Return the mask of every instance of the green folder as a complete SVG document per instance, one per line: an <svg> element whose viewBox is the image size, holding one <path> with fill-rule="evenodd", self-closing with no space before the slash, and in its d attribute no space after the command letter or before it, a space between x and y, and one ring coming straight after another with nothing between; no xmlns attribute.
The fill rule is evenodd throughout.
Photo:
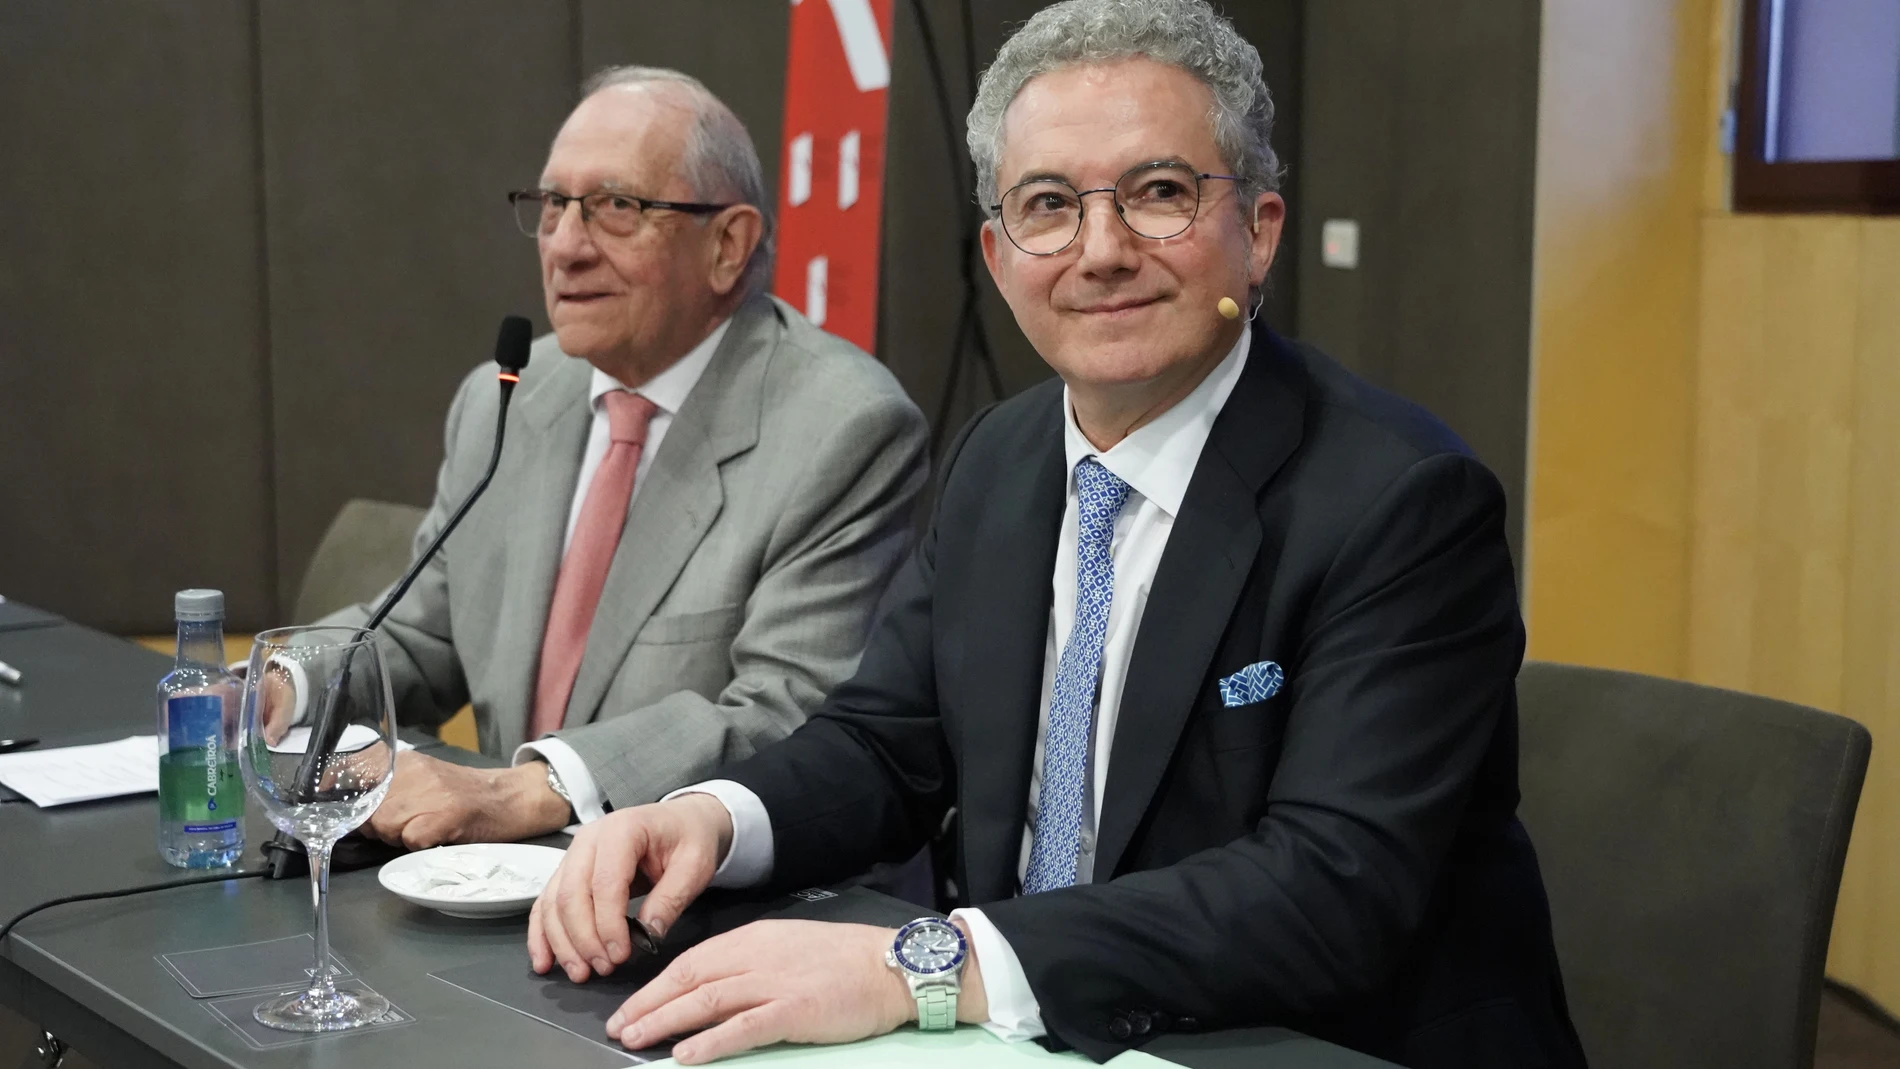
<svg viewBox="0 0 1900 1069"><path fill-rule="evenodd" d="M1054 1067L1093 1065L1086 1057L1074 1052L1052 1054L1035 1042L1003 1042L981 1027L965 1026L950 1032L925 1033L908 1028L854 1043L834 1046L777 1045L721 1061L717 1065L779 1069L868 1069L886 1067L909 1069L982 1069L986 1067ZM1181 1069L1178 1065L1131 1049L1106 1064L1117 1069ZM678 1064L669 1058L654 1065L672 1068Z"/></svg>

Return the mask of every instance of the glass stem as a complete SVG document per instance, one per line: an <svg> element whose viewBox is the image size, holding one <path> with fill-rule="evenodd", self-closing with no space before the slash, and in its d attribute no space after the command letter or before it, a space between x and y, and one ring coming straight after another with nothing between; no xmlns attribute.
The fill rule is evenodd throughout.
<svg viewBox="0 0 1900 1069"><path fill-rule="evenodd" d="M321 998L333 998L335 994L334 978L329 963L330 958L327 919L327 895L332 853L336 841L327 839L319 843L306 843L311 881L315 931L314 936L316 955L310 994Z"/></svg>

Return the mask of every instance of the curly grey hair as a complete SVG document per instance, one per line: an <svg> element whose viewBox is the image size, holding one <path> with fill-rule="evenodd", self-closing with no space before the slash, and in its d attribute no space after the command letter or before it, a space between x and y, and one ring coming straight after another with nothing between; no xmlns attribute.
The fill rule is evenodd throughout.
<svg viewBox="0 0 1900 1069"><path fill-rule="evenodd" d="M682 87L690 98L695 112L681 164L696 199L703 201L734 200L757 208L763 220L760 241L753 251L741 279L741 289L747 298L764 291L769 284L775 256L775 200L767 195L760 160L750 135L735 113L697 78L675 70L651 66L626 65L605 67L582 83L582 100L610 87L662 83Z"/></svg>
<svg viewBox="0 0 1900 1069"><path fill-rule="evenodd" d="M998 168L1003 146L1003 121L1007 109L1027 82L1039 75L1073 65L1101 63L1139 56L1184 69L1209 87L1215 100L1209 116L1215 141L1232 173L1242 178L1240 204L1249 206L1259 193L1280 189L1281 165L1270 143L1275 108L1263 77L1259 53L1205 0L1063 0L1036 13L1005 42L992 65L983 73L967 123L967 144L975 166L978 203L988 214L998 198Z"/></svg>

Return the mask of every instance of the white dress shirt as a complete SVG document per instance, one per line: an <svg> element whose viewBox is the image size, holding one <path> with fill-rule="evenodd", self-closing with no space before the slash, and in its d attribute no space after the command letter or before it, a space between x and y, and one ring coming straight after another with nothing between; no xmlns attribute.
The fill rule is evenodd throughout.
<svg viewBox="0 0 1900 1069"><path fill-rule="evenodd" d="M1128 667L1152 582L1210 430L1245 366L1252 330L1248 326L1225 358L1188 396L1105 452L1097 451L1077 427L1066 389L1063 400L1065 420L1064 444L1068 475L1065 506L1052 582L1053 593L1027 813L1017 870L1019 883L1027 869L1036 821L1048 714L1060 652L1073 626L1075 614L1078 522L1074 467L1090 456L1132 488L1115 524L1111 550L1114 567L1113 593L1105 638L1091 752L1091 792L1083 813L1076 882L1092 882L1096 823L1108 777L1108 762ZM991 1017L983 1026L1004 1040L1026 1040L1046 1035L1038 1004L1014 950L979 908L965 908L951 914L966 923L981 967ZM772 869L774 848L769 815L758 795L734 781L715 780L674 791L667 798L694 791L718 797L733 817L733 841L712 882L715 887L746 887L765 881Z"/></svg>
<svg viewBox="0 0 1900 1069"><path fill-rule="evenodd" d="M592 420L572 498L562 548L570 543L585 500L586 493L611 443L609 420L601 399L610 392L623 389L645 398L656 405L637 466L631 500L638 494L669 427L704 372L731 322L723 320L705 339L683 357L637 389L630 389L598 368L593 369L590 391ZM558 776L568 792L578 823L588 823L605 815L598 785L574 749L554 736L522 743L512 756L515 766L530 760L545 760Z"/></svg>

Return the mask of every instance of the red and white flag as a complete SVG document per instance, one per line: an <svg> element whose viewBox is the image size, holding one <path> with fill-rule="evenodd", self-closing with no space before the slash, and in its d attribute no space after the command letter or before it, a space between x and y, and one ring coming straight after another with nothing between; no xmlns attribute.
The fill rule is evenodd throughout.
<svg viewBox="0 0 1900 1069"><path fill-rule="evenodd" d="M871 352L875 341L885 137L894 0L792 0L778 205L779 239L773 291L821 327Z"/></svg>

